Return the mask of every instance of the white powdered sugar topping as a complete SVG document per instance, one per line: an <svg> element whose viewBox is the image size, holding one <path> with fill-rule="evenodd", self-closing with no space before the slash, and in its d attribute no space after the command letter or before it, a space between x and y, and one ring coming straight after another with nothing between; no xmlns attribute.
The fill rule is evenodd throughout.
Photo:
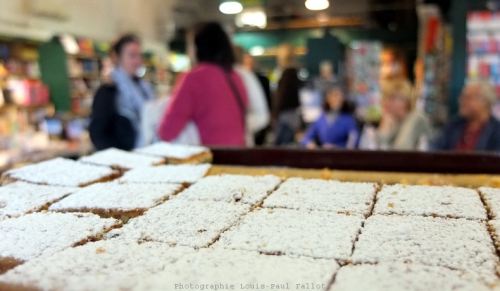
<svg viewBox="0 0 500 291"><path fill-rule="evenodd" d="M357 214L367 216L371 210L376 192L376 184L370 183L362 183L342 182L330 180L291 178L286 181L264 201L263 207L274 207L294 209L315 210L323 210L346 214Z"/></svg>
<svg viewBox="0 0 500 291"><path fill-rule="evenodd" d="M317 258L346 260L351 256L353 244L361 227L363 219L356 216L349 216L320 211L304 211L281 209L259 209L248 214L235 226L221 235L220 240L213 246L232 249L253 250L268 254L302 255Z"/></svg>
<svg viewBox="0 0 500 291"><path fill-rule="evenodd" d="M158 157L148 156L130 152L125 151L113 148L104 150L88 156L80 158L80 162L111 167L116 167L122 169L130 169L148 167L164 163L165 162L164 158Z"/></svg>
<svg viewBox="0 0 500 291"><path fill-rule="evenodd" d="M480 189L479 187L479 192L483 198L484 201L489 211L489 213L493 219L500 219L500 189L495 188L481 187Z"/></svg>
<svg viewBox="0 0 500 291"><path fill-rule="evenodd" d="M249 206L241 204L234 204L222 202L213 202L191 201L184 199L177 198L168 201L147 211L144 215L130 220L123 228L114 230L107 234L106 238L112 238L136 241L153 241L198 248L202 247L206 247L219 237L220 233L227 229L238 221L240 217L249 211Z"/></svg>
<svg viewBox="0 0 500 291"><path fill-rule="evenodd" d="M174 144L164 142L160 142L155 144L148 146L135 150L136 152L149 155L165 157L165 158L186 159L190 158L196 155L211 151L210 149L205 147L199 146L184 145Z"/></svg>
<svg viewBox="0 0 500 291"><path fill-rule="evenodd" d="M24 181L40 184L55 185L64 186L77 187L98 181L117 173L109 167L98 166L85 164L71 160L62 158L57 158L36 164L25 166L21 168L11 170L3 174L12 178Z"/></svg>
<svg viewBox="0 0 500 291"><path fill-rule="evenodd" d="M355 245L355 251L350 261L357 263L372 263L393 262L416 263L433 266L439 266L462 270L468 270L480 274L489 281L496 280L495 269L499 261L485 223L463 219L449 219L414 216L381 216L377 215L367 219L358 240Z"/></svg>
<svg viewBox="0 0 500 291"><path fill-rule="evenodd" d="M184 198L192 200L215 201L238 202L255 205L259 203L272 191L278 186L282 179L272 175L268 175L259 177L240 175L222 175L220 176L210 176L203 179L179 195L179 198Z"/></svg>
<svg viewBox="0 0 500 291"><path fill-rule="evenodd" d="M171 268L167 268L166 272L157 274L150 277L137 286L136 290L170 290L173 282L181 284L188 290L194 290L188 285L216 285L221 284L230 286L234 284L236 290L241 290L243 286L258 286L259 290L271 290L286 289L287 283L290 290L300 289L296 284L303 285L314 282L315 286L322 286L324 291L339 267L335 260L317 260L305 257L295 258L284 256L270 256L252 252L233 250L200 249L198 252L187 254L178 260ZM267 288L261 288L263 284ZM176 289L181 289L178 285Z"/></svg>
<svg viewBox="0 0 500 291"><path fill-rule="evenodd" d="M94 209L105 210L113 212L124 212L136 210L144 210L155 206L163 202L182 188L180 185L170 184L122 184L115 182L108 183L97 183L82 189L75 193L50 206L49 210L54 211L68 211L90 210Z"/></svg>
<svg viewBox="0 0 500 291"><path fill-rule="evenodd" d="M487 220L487 214L483 205L477 192L471 189L458 187L442 186L406 186L398 184L399 185L385 185L377 195L377 200L374 210L374 214L420 215L421 216L433 216L453 218L463 218L479 220Z"/></svg>
<svg viewBox="0 0 500 291"><path fill-rule="evenodd" d="M336 276L335 281L330 290L331 291L403 291L427 291L431 290L448 291L486 291L491 290L487 286L468 274L461 271L457 271L442 267L418 265L414 264L390 263L384 263L376 265L349 265L341 268Z"/></svg>
<svg viewBox="0 0 500 291"><path fill-rule="evenodd" d="M126 172L124 176L119 180L123 182L142 183L174 183L181 184L185 183L190 184L197 182L205 176L211 168L211 164L202 164L200 165L169 165L147 168L136 169Z"/></svg>
<svg viewBox="0 0 500 291"><path fill-rule="evenodd" d="M33 286L42 290L66 290L70 289L74 291L89 291L102 290L111 291L130 290L147 291L136 287L137 283L151 275L157 274L170 269L177 260L187 254L196 250L185 247L178 247L172 248L165 244L148 242L143 244L112 241L100 241L87 244L83 246L67 249L52 255L39 258L26 263L0 276L0 282ZM168 285L164 286L164 290L173 290L173 281Z"/></svg>
<svg viewBox="0 0 500 291"><path fill-rule="evenodd" d="M82 242L85 240L100 236L109 229L120 225L120 222L114 219L102 219L97 215L86 213L48 213L35 213L26 215L16 218L0 221L0 258L12 258L23 261L28 261L42 255L49 255L58 252Z"/></svg>
<svg viewBox="0 0 500 291"><path fill-rule="evenodd" d="M50 204L66 196L67 195L80 189L75 187L69 187L51 186L32 184L24 182L15 182L0 188L0 221L7 218L17 217L32 212L36 212L42 210Z"/></svg>

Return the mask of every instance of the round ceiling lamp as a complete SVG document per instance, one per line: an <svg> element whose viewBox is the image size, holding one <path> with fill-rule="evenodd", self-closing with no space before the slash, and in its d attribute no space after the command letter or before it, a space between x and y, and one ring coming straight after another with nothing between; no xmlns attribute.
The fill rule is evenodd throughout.
<svg viewBox="0 0 500 291"><path fill-rule="evenodd" d="M219 9L220 11L225 14L236 14L240 13L243 9L243 7L241 3L237 1L224 1L220 4Z"/></svg>
<svg viewBox="0 0 500 291"><path fill-rule="evenodd" d="M329 6L329 1L327 0L306 0L305 5L307 9L316 11L319 10L323 10L328 8Z"/></svg>

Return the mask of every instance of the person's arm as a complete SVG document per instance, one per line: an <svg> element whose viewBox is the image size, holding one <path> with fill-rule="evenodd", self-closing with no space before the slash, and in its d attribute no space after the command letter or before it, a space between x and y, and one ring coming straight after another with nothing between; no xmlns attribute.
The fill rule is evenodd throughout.
<svg viewBox="0 0 500 291"><path fill-rule="evenodd" d="M196 102L196 92L193 90L198 86L196 80L192 80L188 74L181 77L166 111L158 129L158 134L161 139L165 141L170 141L176 138L193 116Z"/></svg>
<svg viewBox="0 0 500 291"><path fill-rule="evenodd" d="M412 150L416 149L419 140L422 135L427 135L430 128L429 122L426 117L415 113L409 113L412 114L402 125L395 140L393 148L397 150Z"/></svg>
<svg viewBox="0 0 500 291"><path fill-rule="evenodd" d="M346 143L346 149L354 149L356 148L360 138L360 135L358 127L355 119L351 117L348 124L348 135Z"/></svg>
<svg viewBox="0 0 500 291"><path fill-rule="evenodd" d="M265 94L257 78L253 73L249 72L241 72L240 75L244 78L246 87L249 100L249 106L247 112L246 120L247 124L247 129L252 135L259 131L263 129L269 124L270 118L270 114L266 104Z"/></svg>
<svg viewBox="0 0 500 291"><path fill-rule="evenodd" d="M319 125L320 119L319 119L313 123L306 132L303 137L301 144L303 147L312 148L316 146L315 139L319 132Z"/></svg>
<svg viewBox="0 0 500 291"><path fill-rule="evenodd" d="M135 144L135 131L130 122L127 118L116 115L115 101L117 92L116 86L107 84L100 87L95 94L92 107L91 121L89 127L89 134L92 142L97 150L101 150L113 147L125 150L130 150L134 148Z"/></svg>

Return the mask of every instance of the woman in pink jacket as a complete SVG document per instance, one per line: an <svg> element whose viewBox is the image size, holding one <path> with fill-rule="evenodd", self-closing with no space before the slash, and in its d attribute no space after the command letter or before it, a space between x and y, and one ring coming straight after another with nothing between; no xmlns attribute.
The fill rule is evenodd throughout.
<svg viewBox="0 0 500 291"><path fill-rule="evenodd" d="M158 132L162 140L167 141L175 140L189 122L193 121L197 128L203 145L236 146L245 146L245 114L247 106L247 98L245 89L242 81L238 75L233 69L235 58L232 46L227 35L218 23L206 23L197 27L194 34L188 35L188 43L189 49L195 57L197 64L191 71L181 76L174 90L172 98L160 125Z"/></svg>

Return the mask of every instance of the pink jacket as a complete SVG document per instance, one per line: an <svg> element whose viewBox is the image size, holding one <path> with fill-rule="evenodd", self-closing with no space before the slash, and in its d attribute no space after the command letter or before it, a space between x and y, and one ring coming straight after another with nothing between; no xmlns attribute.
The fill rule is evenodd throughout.
<svg viewBox="0 0 500 291"><path fill-rule="evenodd" d="M175 87L172 98L160 125L158 132L162 140L171 141L177 137L189 121L193 121L196 125L203 145L234 146L245 146L245 128L241 111L233 92L222 69L216 65L205 63L197 66L181 77ZM246 107L248 103L246 92L242 81L234 70L230 75L240 94Z"/></svg>

